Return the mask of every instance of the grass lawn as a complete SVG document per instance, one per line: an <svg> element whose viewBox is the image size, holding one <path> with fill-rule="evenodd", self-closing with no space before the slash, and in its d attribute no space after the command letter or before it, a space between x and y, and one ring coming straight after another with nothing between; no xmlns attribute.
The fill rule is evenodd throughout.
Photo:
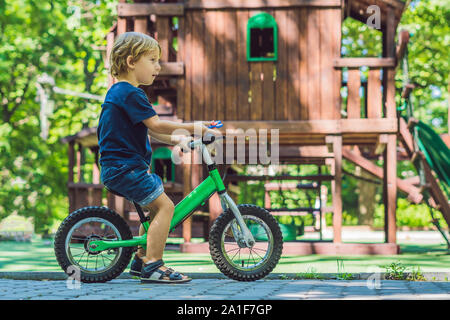
<svg viewBox="0 0 450 320"><path fill-rule="evenodd" d="M339 271L349 273L372 272L385 272L384 266L394 262L399 262L408 268L406 271L419 267L422 272L450 272L450 255L445 244L422 244L400 243L402 254L389 256L370 255L360 256L332 256L318 255L296 256L283 256L273 273L303 273L307 272L328 273L338 273L337 259L342 260L343 266ZM49 240L33 239L32 243L10 242L0 242L0 272L27 271L61 271L54 255L53 242ZM167 265L181 272L192 273L212 273L219 272L212 261L209 254L189 254L167 249L164 255L164 259Z"/></svg>

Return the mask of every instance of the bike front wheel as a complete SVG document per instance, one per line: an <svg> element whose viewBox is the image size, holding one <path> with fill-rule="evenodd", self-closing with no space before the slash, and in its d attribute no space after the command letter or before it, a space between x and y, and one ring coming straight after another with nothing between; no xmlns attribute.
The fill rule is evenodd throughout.
<svg viewBox="0 0 450 320"><path fill-rule="evenodd" d="M232 279L240 281L254 281L262 278L268 275L276 266L281 256L283 245L282 233L277 222L267 210L254 205L245 204L237 206L247 226L251 232L256 242L250 248L239 242L235 234L239 227L232 212L229 208L216 219L210 231L209 245L212 258L215 264L223 274Z"/></svg>

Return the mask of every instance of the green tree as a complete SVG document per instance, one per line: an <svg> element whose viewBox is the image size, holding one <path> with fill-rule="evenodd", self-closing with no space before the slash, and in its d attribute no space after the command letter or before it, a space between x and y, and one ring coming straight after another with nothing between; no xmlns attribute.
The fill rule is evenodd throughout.
<svg viewBox="0 0 450 320"><path fill-rule="evenodd" d="M103 95L107 86L107 76L103 66L102 51L97 49L107 45L104 37L116 18L116 1L44 1L26 0L20 1L0 0L0 132L1 136L0 141L0 219L15 211L22 215L34 218L36 232L45 232L55 219L60 219L68 214L67 188L67 146L59 142L62 137L73 134L85 126L95 125L100 106L99 102L86 100L72 96L53 94L49 97L54 103L54 110L49 117L50 127L47 140L40 137L41 129L40 105L37 94L36 85L37 78L45 73L54 78L56 86L75 91Z"/></svg>
<svg viewBox="0 0 450 320"><path fill-rule="evenodd" d="M448 132L448 89L450 70L450 31L450 2L443 0L421 0L412 2L402 17L399 28L408 30L411 36L408 48L409 52L409 79L420 86L413 93L415 112L415 116L425 122L433 125L438 133ZM399 71L397 78L399 86L404 75Z"/></svg>
<svg viewBox="0 0 450 320"><path fill-rule="evenodd" d="M403 14L397 30L406 30L410 32L410 41L408 45L409 77L411 82L417 83L419 87L412 94L415 110L415 116L423 121L432 125L438 133L448 132L447 124L448 108L448 93L447 89L450 71L449 62L450 28L449 24L450 18L450 2L443 0L417 0L411 2ZM365 24L348 17L342 24L342 55L348 57L382 57L382 32L369 27ZM356 179L350 176L344 175L343 188L344 215L359 216L360 209L356 204L364 200L359 197L355 202L355 192L359 191L354 183ZM398 172L400 177L410 177L417 174L409 161L398 162ZM397 104L401 103L400 94L402 90L403 82L405 76L400 64L396 74ZM378 185L376 198L381 206L381 199L382 187ZM367 76L367 68L362 68L364 81ZM344 161L344 168L352 172L352 166L346 168ZM399 205L398 214L405 209ZM399 197L404 197L403 193L399 192ZM365 184L362 179L358 185ZM366 201L371 199L366 197Z"/></svg>

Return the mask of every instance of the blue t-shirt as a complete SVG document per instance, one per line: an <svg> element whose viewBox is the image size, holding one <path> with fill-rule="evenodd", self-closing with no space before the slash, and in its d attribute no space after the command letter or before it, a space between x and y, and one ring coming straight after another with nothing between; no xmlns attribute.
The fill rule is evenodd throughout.
<svg viewBox="0 0 450 320"><path fill-rule="evenodd" d="M142 121L157 114L150 103L144 91L127 82L116 82L108 91L104 101L99 119L99 124L97 130L101 166L122 164L126 163L132 165L140 165L148 167L150 165L152 152L148 137L148 129Z"/></svg>

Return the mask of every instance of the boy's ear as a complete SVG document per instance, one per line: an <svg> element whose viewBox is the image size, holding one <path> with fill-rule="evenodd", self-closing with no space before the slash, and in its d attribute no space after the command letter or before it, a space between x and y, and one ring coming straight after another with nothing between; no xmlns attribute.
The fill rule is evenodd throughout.
<svg viewBox="0 0 450 320"><path fill-rule="evenodd" d="M134 69L135 65L135 62L132 56L130 55L129 55L126 60L127 64L128 67L132 69Z"/></svg>

